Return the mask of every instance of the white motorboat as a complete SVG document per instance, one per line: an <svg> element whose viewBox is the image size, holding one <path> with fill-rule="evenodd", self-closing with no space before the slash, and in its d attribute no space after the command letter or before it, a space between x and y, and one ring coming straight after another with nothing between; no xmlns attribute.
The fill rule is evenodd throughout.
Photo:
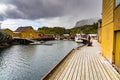
<svg viewBox="0 0 120 80"><path fill-rule="evenodd" d="M78 43L82 43L84 41L81 39L81 35L80 34L76 34L75 39L76 42Z"/></svg>

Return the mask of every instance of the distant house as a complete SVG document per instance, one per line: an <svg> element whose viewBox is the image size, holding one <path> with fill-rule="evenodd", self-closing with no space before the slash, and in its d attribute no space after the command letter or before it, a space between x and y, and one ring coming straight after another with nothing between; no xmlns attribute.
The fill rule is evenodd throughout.
<svg viewBox="0 0 120 80"><path fill-rule="evenodd" d="M9 31L5 29L0 29L0 46L3 45L5 44L3 43L7 43L12 41L12 36L8 33ZM8 32L7 33L7 31L8 31Z"/></svg>
<svg viewBox="0 0 120 80"><path fill-rule="evenodd" d="M70 34L63 34L63 39L70 39Z"/></svg>
<svg viewBox="0 0 120 80"><path fill-rule="evenodd" d="M75 39L76 34L70 34L70 39Z"/></svg>
<svg viewBox="0 0 120 80"><path fill-rule="evenodd" d="M50 38L54 38L54 34L38 34L39 38L45 38L49 39Z"/></svg>
<svg viewBox="0 0 120 80"><path fill-rule="evenodd" d="M1 30L8 34L12 36L13 38L13 31L7 28L5 29L3 29Z"/></svg>
<svg viewBox="0 0 120 80"><path fill-rule="evenodd" d="M32 27L33 26L27 26L25 27L19 27L15 30L14 35L14 37L21 38L29 38L33 39L38 38L38 34L37 33Z"/></svg>
<svg viewBox="0 0 120 80"><path fill-rule="evenodd" d="M42 40L46 41L50 40L54 40L55 38L54 34L38 34L39 38L38 36L38 40Z"/></svg>
<svg viewBox="0 0 120 80"><path fill-rule="evenodd" d="M98 37L98 35L96 34L89 34L89 36L93 39L97 39Z"/></svg>

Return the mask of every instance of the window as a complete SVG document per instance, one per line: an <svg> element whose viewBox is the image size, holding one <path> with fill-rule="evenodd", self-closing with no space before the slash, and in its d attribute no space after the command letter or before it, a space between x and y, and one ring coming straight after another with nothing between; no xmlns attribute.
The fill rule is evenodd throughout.
<svg viewBox="0 0 120 80"><path fill-rule="evenodd" d="M116 5L117 7L120 3L120 0L116 0Z"/></svg>

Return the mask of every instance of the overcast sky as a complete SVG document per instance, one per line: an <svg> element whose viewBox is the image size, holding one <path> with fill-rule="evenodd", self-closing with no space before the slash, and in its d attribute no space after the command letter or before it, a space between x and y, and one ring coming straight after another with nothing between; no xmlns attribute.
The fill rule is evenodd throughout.
<svg viewBox="0 0 120 80"><path fill-rule="evenodd" d="M21 26L25 26L30 25L34 27L36 30L38 27L45 26L49 26L53 27L56 26L60 26L64 27L69 28L73 27L77 21L84 19L99 17L100 19L101 15L101 6L102 1L100 0L0 0L0 20L2 23L2 28L7 28L7 27L14 30L18 27Z"/></svg>

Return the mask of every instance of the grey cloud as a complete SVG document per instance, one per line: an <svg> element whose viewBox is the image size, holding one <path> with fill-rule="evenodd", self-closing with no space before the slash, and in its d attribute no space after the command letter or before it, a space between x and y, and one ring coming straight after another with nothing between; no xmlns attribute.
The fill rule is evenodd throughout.
<svg viewBox="0 0 120 80"><path fill-rule="evenodd" d="M0 0L0 3L9 3L10 0Z"/></svg>
<svg viewBox="0 0 120 80"><path fill-rule="evenodd" d="M60 10L62 10L62 6L58 4L57 5L49 2L49 1L46 0L46 3L45 0L12 0L11 4L12 4L16 6L17 6L18 10L23 13L24 13L24 17L30 19L35 19L48 17L52 17L61 16L63 13L64 12Z"/></svg>
<svg viewBox="0 0 120 80"><path fill-rule="evenodd" d="M5 12L8 14L4 16L7 18L16 19L20 18L24 19L24 14L17 10L13 9L14 10L8 10Z"/></svg>
<svg viewBox="0 0 120 80"><path fill-rule="evenodd" d="M4 19L3 15L0 14L0 21L3 21Z"/></svg>
<svg viewBox="0 0 120 80"><path fill-rule="evenodd" d="M10 4L11 4L17 7L16 9L12 10L10 10L6 11L6 13L5 17L10 18L14 18L31 19L47 18L50 17L57 17L69 15L73 16L86 17L95 16L100 15L101 5L101 0L4 0L0 1L0 2L4 2Z"/></svg>

